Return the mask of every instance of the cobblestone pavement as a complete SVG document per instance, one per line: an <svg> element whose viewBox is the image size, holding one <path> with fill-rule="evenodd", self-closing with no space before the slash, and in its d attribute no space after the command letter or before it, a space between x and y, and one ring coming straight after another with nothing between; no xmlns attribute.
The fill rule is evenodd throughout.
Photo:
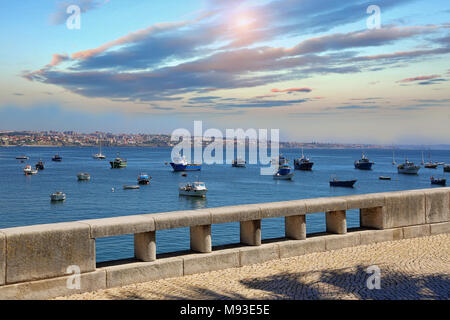
<svg viewBox="0 0 450 320"><path fill-rule="evenodd" d="M380 243L294 257L255 265L144 283L109 289L65 297L58 299L449 299L450 285L450 233L436 236ZM368 267L377 264L381 273L381 289L368 290L367 282L371 274L366 272Z"/></svg>

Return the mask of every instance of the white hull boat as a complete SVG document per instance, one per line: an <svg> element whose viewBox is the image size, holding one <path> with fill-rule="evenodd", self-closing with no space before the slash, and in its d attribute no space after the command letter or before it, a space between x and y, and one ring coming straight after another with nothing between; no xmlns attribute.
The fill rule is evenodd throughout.
<svg viewBox="0 0 450 320"><path fill-rule="evenodd" d="M92 178L91 177L88 173L79 173L77 176L78 180L81 181L88 181Z"/></svg>
<svg viewBox="0 0 450 320"><path fill-rule="evenodd" d="M185 196L200 197L206 197L206 192L207 194L208 190L206 187L205 183L201 182L195 182L193 183L189 183L179 188L179 195Z"/></svg>
<svg viewBox="0 0 450 320"><path fill-rule="evenodd" d="M398 168L398 173L401 174L418 174L419 170L420 170L420 166L418 166L413 163L406 160L405 163L399 165Z"/></svg>
<svg viewBox="0 0 450 320"><path fill-rule="evenodd" d="M38 170L33 170L31 166L29 165L27 165L23 170L25 175L34 175L38 173Z"/></svg>
<svg viewBox="0 0 450 320"><path fill-rule="evenodd" d="M54 202L58 201L62 201L66 200L66 194L65 194L61 192L56 192L50 195L51 201L55 201Z"/></svg>

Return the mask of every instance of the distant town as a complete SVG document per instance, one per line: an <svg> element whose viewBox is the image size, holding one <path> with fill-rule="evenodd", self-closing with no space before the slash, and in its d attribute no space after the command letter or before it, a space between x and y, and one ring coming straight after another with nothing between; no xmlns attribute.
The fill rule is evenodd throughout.
<svg viewBox="0 0 450 320"><path fill-rule="evenodd" d="M72 131L66 131L62 132L54 131L0 131L0 147L16 147L20 146L31 147L91 147L101 145L107 147L172 147L178 143L177 141L171 141L171 135L167 134L129 134L123 133L115 134L96 131L92 133L80 133ZM295 148L318 149L346 149L350 148L361 149L392 149L393 145L359 144L347 144L323 142L280 142L280 148ZM396 145L395 148L403 148L422 149L426 146ZM433 145L431 149L441 149L445 150L450 149L450 145ZM209 144L212 140L203 139L203 145ZM226 143L226 138L223 142ZM430 146L425 147L430 149Z"/></svg>

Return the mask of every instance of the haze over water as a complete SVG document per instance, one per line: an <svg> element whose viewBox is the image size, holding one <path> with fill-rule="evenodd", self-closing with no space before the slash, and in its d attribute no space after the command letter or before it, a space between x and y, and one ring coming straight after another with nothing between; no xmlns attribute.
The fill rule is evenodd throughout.
<svg viewBox="0 0 450 320"><path fill-rule="evenodd" d="M442 165L435 169L421 168L418 176L398 175L396 166L392 165L392 150L365 150L366 154L375 164L372 171L362 171L354 169L353 162L361 157L361 150L353 149L340 150L317 149L303 151L315 163L312 172L295 171L294 181L276 181L270 176L260 176L260 165L249 165L245 168L233 168L229 165L203 165L201 172L188 172L188 177L182 177L181 173L174 173L166 162L170 162L171 148L103 148L108 160L94 160L91 155L98 152L98 148L43 148L13 147L0 149L0 228L82 220L160 212L188 210L242 204L247 204L278 201L402 190L431 188L430 176L445 177L450 181L450 174L443 172ZM97 262L133 257L133 235L101 239L96 240ZM157 231L157 252L162 253L189 249L189 228ZM239 243L239 223L212 225L213 245ZM178 196L178 185L198 179L205 182L209 190L205 200ZM262 220L262 239L284 237L284 220L280 218ZM323 213L307 215L307 233L325 231L325 218ZM396 160L398 164L406 158L420 165L422 154L416 150L396 150ZM358 179L355 189L329 187L329 178L334 175L341 179ZM122 190L125 184L133 185L137 183L137 175L143 171L153 177L149 186L141 186L141 190ZM45 169L34 176L25 176L22 171L26 164L34 165L41 157L45 163ZM111 170L109 162L117 155L128 160L128 168ZM450 163L450 151L432 151L432 160ZM49 195L57 190L68 194L65 203L51 203ZM348 212L348 227L359 227L359 212L354 210ZM280 152L288 158L293 167L293 159L301 155L301 149L285 149ZM77 182L78 172L89 172L92 178L90 182ZM57 153L64 157L61 163L52 162L50 158ZM31 158L25 164L14 158L25 154ZM393 181L379 181L378 176L391 176ZM429 152L424 152L426 160Z"/></svg>

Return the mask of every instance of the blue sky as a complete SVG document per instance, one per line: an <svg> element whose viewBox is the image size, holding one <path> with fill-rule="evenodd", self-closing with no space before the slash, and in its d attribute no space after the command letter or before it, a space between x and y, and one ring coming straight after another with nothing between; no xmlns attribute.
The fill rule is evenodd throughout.
<svg viewBox="0 0 450 320"><path fill-rule="evenodd" d="M302 141L329 141L387 143L448 143L450 132L450 2L442 0L421 1L401 0L369 0L328 1L308 0L244 1L238 0L162 1L75 0L61 1L5 1L0 15L0 37L2 41L0 87L0 130L60 130L167 133L179 127L192 128L194 120L204 120L204 128L279 128L282 139ZM68 30L66 8L74 3L82 9L80 30ZM368 29L366 8L376 4L380 9L381 24L379 29Z"/></svg>

